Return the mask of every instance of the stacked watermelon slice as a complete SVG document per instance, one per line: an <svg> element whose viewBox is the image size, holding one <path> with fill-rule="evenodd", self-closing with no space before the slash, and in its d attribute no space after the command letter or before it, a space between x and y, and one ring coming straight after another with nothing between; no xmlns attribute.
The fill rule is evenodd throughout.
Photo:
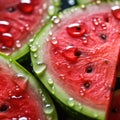
<svg viewBox="0 0 120 120"><path fill-rule="evenodd" d="M51 22L48 23L43 29L43 30L36 35L31 45L31 56L34 70L36 74L41 81L55 98L68 109L79 116L75 119L86 120L92 119L99 120L105 120L110 119L109 116L111 102L113 91L115 86L116 78L116 73L117 65L119 61L120 41L120 33L119 35L120 27L120 19L119 17L120 9L118 4L110 2L110 1L106 3L101 1L101 4L98 4L98 0L97 2L93 2L86 7L82 5L82 8L78 7L78 8L74 7L66 10L58 15L53 17Z"/></svg>

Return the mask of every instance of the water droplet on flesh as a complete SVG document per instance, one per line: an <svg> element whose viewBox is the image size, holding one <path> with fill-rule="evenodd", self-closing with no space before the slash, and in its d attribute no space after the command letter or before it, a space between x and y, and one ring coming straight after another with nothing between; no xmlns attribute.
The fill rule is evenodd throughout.
<svg viewBox="0 0 120 120"><path fill-rule="evenodd" d="M81 37L84 33L85 35L86 29L86 28L85 24L81 23L75 23L68 25L66 29L69 35L73 37Z"/></svg>
<svg viewBox="0 0 120 120"><path fill-rule="evenodd" d="M19 10L23 13L26 14L31 14L34 10L34 4L29 1L30 2L23 1L21 0L21 1L18 5Z"/></svg>
<svg viewBox="0 0 120 120"><path fill-rule="evenodd" d="M0 33L5 33L9 32L9 31L11 28L10 23L7 21L6 21L2 20L4 21L0 20Z"/></svg>
<svg viewBox="0 0 120 120"><path fill-rule="evenodd" d="M116 19L120 20L120 7L118 6L113 6L111 9L112 14Z"/></svg>
<svg viewBox="0 0 120 120"><path fill-rule="evenodd" d="M25 117L21 117L17 120L29 120Z"/></svg>

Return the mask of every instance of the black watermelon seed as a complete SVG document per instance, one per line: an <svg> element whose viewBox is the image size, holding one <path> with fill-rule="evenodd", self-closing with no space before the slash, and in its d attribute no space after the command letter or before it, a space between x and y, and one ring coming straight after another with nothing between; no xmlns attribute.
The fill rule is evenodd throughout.
<svg viewBox="0 0 120 120"><path fill-rule="evenodd" d="M2 104L0 107L0 112L6 112L8 110L9 106L5 104Z"/></svg>

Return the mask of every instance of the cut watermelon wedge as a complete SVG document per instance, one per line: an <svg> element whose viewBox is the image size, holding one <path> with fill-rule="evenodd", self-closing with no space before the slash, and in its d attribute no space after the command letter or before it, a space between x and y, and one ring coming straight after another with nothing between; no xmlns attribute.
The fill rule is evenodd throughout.
<svg viewBox="0 0 120 120"><path fill-rule="evenodd" d="M113 89L115 84L116 74L116 68L118 60L120 44L120 33L119 35L120 27L119 28L120 22L118 14L116 14L117 7L107 3L101 3L103 4L89 6L84 9L78 8L74 8L66 10L57 17L55 15L52 19L52 22L48 23L41 32L38 33L31 44L31 57L34 71L40 79L41 81L56 99L60 101L63 105L69 108L78 115L82 115L77 120L80 118L80 120L96 119L101 120L106 120L108 116L107 116L109 109Z"/></svg>
<svg viewBox="0 0 120 120"><path fill-rule="evenodd" d="M0 3L0 51L6 53L4 54L10 55L14 58L17 59L29 52L28 42L32 39L34 34L38 32L41 28L48 20L52 15L56 14L59 8L59 6L60 0L19 0L1 0Z"/></svg>
<svg viewBox="0 0 120 120"><path fill-rule="evenodd" d="M54 106L51 99L48 95L44 88L41 85L32 75L17 63L10 58L5 56L5 55L0 54L0 63L3 63L1 64L0 65L0 120L43 120L57 120L57 114Z"/></svg>

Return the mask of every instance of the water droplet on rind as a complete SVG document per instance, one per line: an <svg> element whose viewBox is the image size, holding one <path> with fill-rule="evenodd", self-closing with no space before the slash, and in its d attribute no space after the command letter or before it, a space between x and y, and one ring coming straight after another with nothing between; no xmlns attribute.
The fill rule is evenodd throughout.
<svg viewBox="0 0 120 120"><path fill-rule="evenodd" d="M44 110L45 114L51 114L54 110L52 106L50 104L46 104L44 107Z"/></svg>
<svg viewBox="0 0 120 120"><path fill-rule="evenodd" d="M48 84L52 86L54 85L54 83L52 79L48 79Z"/></svg>
<svg viewBox="0 0 120 120"><path fill-rule="evenodd" d="M83 107L81 103L78 103L77 108L78 106L79 110L82 110Z"/></svg>
<svg viewBox="0 0 120 120"><path fill-rule="evenodd" d="M52 17L52 21L54 24L58 24L60 22L60 18L56 17L58 16L54 16Z"/></svg>
<svg viewBox="0 0 120 120"><path fill-rule="evenodd" d="M46 64L42 63L37 63L36 68L35 66L35 70L36 74L40 75L41 74L46 70Z"/></svg>
<svg viewBox="0 0 120 120"><path fill-rule="evenodd" d="M54 15L55 11L55 7L52 5L51 6L50 5L48 9L48 13L50 16Z"/></svg>
<svg viewBox="0 0 120 120"><path fill-rule="evenodd" d="M68 104L71 108L72 107L75 105L75 102L73 98L69 98L68 100Z"/></svg>
<svg viewBox="0 0 120 120"><path fill-rule="evenodd" d="M30 49L32 53L33 52L36 52L38 48L37 46L33 45L32 45Z"/></svg>

